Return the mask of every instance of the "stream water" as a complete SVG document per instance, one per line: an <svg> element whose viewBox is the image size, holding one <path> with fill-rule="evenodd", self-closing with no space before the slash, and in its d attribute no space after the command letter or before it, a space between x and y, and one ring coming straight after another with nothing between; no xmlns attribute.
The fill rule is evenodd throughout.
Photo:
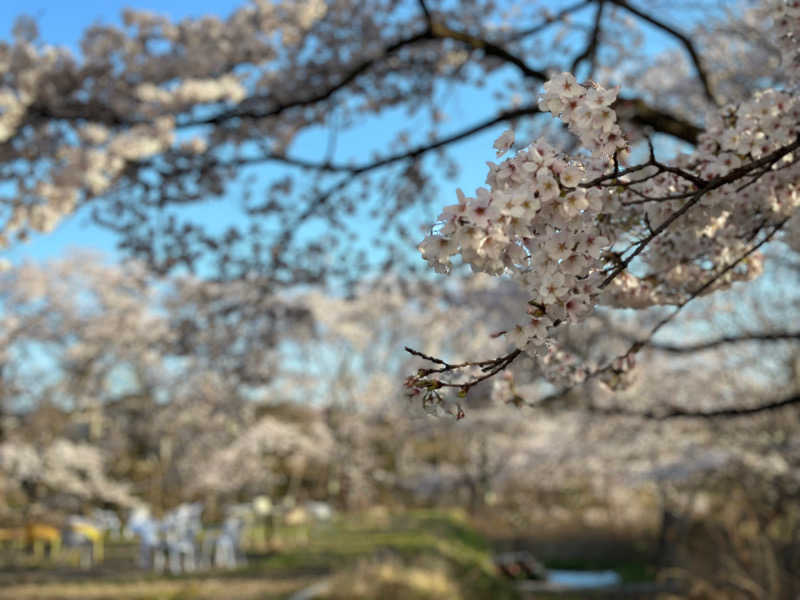
<svg viewBox="0 0 800 600"><path fill-rule="evenodd" d="M565 587L578 588L590 588L615 585L621 583L621 578L619 574L612 570L596 571L558 570L548 570L548 583L558 584Z"/></svg>

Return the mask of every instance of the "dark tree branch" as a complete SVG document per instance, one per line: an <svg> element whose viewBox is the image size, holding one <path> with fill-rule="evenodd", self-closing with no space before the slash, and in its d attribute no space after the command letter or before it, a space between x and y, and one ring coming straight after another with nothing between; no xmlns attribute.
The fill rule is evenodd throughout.
<svg viewBox="0 0 800 600"><path fill-rule="evenodd" d="M258 156L234 158L229 161L221 161L215 157L208 160L205 164L206 168L213 169L219 167L241 167L270 162L276 162L307 169L333 173L344 173L350 177L362 174L403 161L416 159L429 152L462 140L499 124L526 116L531 116L541 112L537 105L529 105L500 112L494 116L468 128L423 145L359 165L350 165L332 162L328 160L320 162L279 154L266 154ZM171 177L189 174L196 171L196 167L192 165L168 171L159 171L162 177ZM136 164L138 169L154 165L151 161L142 161Z"/></svg>
<svg viewBox="0 0 800 600"><path fill-rule="evenodd" d="M252 106L271 102L273 97L264 95L250 97L244 100L240 106L201 119L187 119L177 122L177 127L184 128L208 125L219 125L234 119L262 119L278 116L287 110L309 106L326 100L351 83L378 63L404 48L420 42L435 39L429 26L425 30L401 39L387 46L375 55L357 64L337 82L321 91L302 98L283 103L278 103L271 108L265 110ZM30 106L27 113L36 120L78 120L87 119L113 126L133 125L139 122L115 113L104 107L94 107L82 102L73 100L65 100L61 109L56 111L37 105Z"/></svg>
<svg viewBox="0 0 800 600"><path fill-rule="evenodd" d="M418 3L423 14L424 18L426 22L430 27L432 20L431 14L428 8L425 0L418 0Z"/></svg>
<svg viewBox="0 0 800 600"><path fill-rule="evenodd" d="M545 17L544 21L527 29L515 32L507 38L507 41L515 41L540 32L558 22L571 13L576 12L590 5L595 0L582 0L582 1L564 8L553 16Z"/></svg>
<svg viewBox="0 0 800 600"><path fill-rule="evenodd" d="M702 64L698 53L692 41L688 36L676 29L629 4L626 0L609 0L618 6L626 10L632 14L674 37L681 42L692 61L706 97L712 104L717 105L717 101L712 91L708 76Z"/></svg>
<svg viewBox="0 0 800 600"><path fill-rule="evenodd" d="M686 345L678 345L654 343L649 344L649 347L660 351L678 354L700 352L707 350L714 349L726 345L753 342L773 342L796 341L800 340L800 332L778 332L776 333L749 333L733 336L727 336L713 340Z"/></svg>
<svg viewBox="0 0 800 600"><path fill-rule="evenodd" d="M260 119L277 116L289 109L305 107L329 99L333 94L347 86L379 62L403 48L425 41L439 39L452 39L463 43L472 49L481 50L487 55L493 56L516 66L526 77L530 77L543 81L547 78L546 74L527 65L523 59L512 54L497 44L465 32L457 31L433 19L426 5L421 4L427 25L423 31L400 40L386 47L377 55L360 63L351 70L338 82L322 91L302 99L276 105L268 110L249 109L245 107L238 107L204 119L185 121L178 125L182 127L205 125L217 125L235 118ZM242 103L250 105L270 101L268 96L255 96Z"/></svg>
<svg viewBox="0 0 800 600"><path fill-rule="evenodd" d="M256 157L234 159L228 162L215 164L229 166L243 166L272 161L279 162L289 165L321 171L346 173L352 175L359 175L398 162L419 157L429 152L470 137L496 125L523 117L536 115L541 112L536 103L503 111L475 125L430 143L409 150L384 157L371 162L356 166L333 163L329 161L318 162L284 155L269 154ZM627 174L639 171L651 164L647 163L623 170L618 173L601 177L583 185L587 187L599 184ZM680 175L698 181L702 181L681 169ZM662 166L666 170L679 171L667 166ZM190 167L182 171L193 172L194 168ZM181 174L177 171L171 171L169 175ZM693 192L679 197L686 197L695 193Z"/></svg>
<svg viewBox="0 0 800 600"><path fill-rule="evenodd" d="M315 104L328 99L338 91L344 88L379 62L387 58L399 50L422 41L433 39L430 27L425 30L397 41L383 49L379 54L360 63L352 69L341 79L335 84L322 91L304 98L284 103L280 103L268 110L264 111L239 107L224 112L205 119L201 119L179 123L179 127L189 127L201 125L217 125L235 118L256 119L262 119L277 116L289 109L303 107ZM271 101L270 96L253 96L242 103L253 104Z"/></svg>
<svg viewBox="0 0 800 600"><path fill-rule="evenodd" d="M652 107L639 98L631 99L619 98L613 107L616 111L620 120L632 123L641 127L648 127L658 132L670 135L695 146L699 136L703 129L691 123Z"/></svg>
<svg viewBox="0 0 800 600"><path fill-rule="evenodd" d="M598 0L597 4L597 8L593 25L590 35L588 37L587 44L582 53L575 58L570 68L571 73L575 73L577 68L583 61L588 60L590 64L589 79L592 78L596 65L596 54L600 38L602 26L602 18L605 0Z"/></svg>
<svg viewBox="0 0 800 600"><path fill-rule="evenodd" d="M622 407L601 407L593 406L588 408L589 412L606 416L627 416L650 420L662 421L681 418L698 419L718 419L725 418L732 419L746 417L775 411L792 406L800 405L800 394L795 394L786 398L753 406L720 408L706 411L693 410L672 406L667 407L663 410L657 410L637 411Z"/></svg>
<svg viewBox="0 0 800 600"><path fill-rule="evenodd" d="M488 56L493 56L517 67L523 75L540 81L546 81L547 77L546 73L535 69L531 67L521 58L511 53L497 44L480 37L471 34L467 32L457 31L440 22L434 22L432 26L432 36L437 38L448 39L452 39L463 43L473 49L482 51Z"/></svg>
<svg viewBox="0 0 800 600"><path fill-rule="evenodd" d="M537 105L529 105L522 107L506 110L469 128L463 130L430 143L405 152L386 157L364 166L358 167L352 172L355 174L359 174L400 161L417 158L428 152L467 138L493 126L527 116L538 114L540 111Z"/></svg>

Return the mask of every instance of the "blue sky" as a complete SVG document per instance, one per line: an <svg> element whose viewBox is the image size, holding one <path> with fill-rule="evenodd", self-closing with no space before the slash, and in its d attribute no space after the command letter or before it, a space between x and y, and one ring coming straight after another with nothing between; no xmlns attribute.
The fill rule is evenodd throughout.
<svg viewBox="0 0 800 600"><path fill-rule="evenodd" d="M133 7L140 10L147 10L169 15L177 19L189 16L198 16L206 14L227 15L236 4L214 0L79 0L72 2L66 2L59 0L26 0L25 2L13 1L0 3L0 22L9 24L2 35L8 35L14 19L21 14L26 14L35 18L39 26L42 39L52 44L65 45L75 48L75 43L84 29L97 22L116 24L121 23L121 13L127 7Z"/></svg>

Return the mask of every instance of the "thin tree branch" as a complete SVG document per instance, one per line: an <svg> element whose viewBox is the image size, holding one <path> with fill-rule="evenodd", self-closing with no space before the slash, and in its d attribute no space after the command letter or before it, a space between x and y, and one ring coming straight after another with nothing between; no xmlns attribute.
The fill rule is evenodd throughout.
<svg viewBox="0 0 800 600"><path fill-rule="evenodd" d="M661 411L657 410L637 411L622 407L601 407L593 406L588 408L589 412L606 416L628 416L651 420L662 421L681 418L700 419L739 418L775 411L791 406L800 405L800 393L782 399L753 406L739 407L728 407L704 411L687 409L671 406Z"/></svg>
<svg viewBox="0 0 800 600"><path fill-rule="evenodd" d="M501 123L527 116L538 114L540 110L536 104L525 106L503 111L494 116L475 125L430 143L405 152L392 155L355 169L353 174L360 174L396 162L416 158L428 152L461 140Z"/></svg>
<svg viewBox="0 0 800 600"><path fill-rule="evenodd" d="M663 318L651 329L646 338L633 343L625 354L618 358L625 359L633 355L650 343L654 335L662 328L671 321L693 300L701 295L729 272L735 268L774 237L777 232L781 230L787 221L787 217L772 227L771 231L761 240L752 246L735 260L729 263L725 267L718 271L702 285L694 290L681 302L675 306L675 310ZM611 367L607 366L594 372L590 376L595 376Z"/></svg>
<svg viewBox="0 0 800 600"><path fill-rule="evenodd" d="M493 117L469 128L422 146L400 153L382 158L364 165L352 167L347 167L340 165L318 165L319 167L331 171L346 171L349 176L335 184L325 192L315 197L310 205L298 217L297 223L311 216L331 199L335 193L342 190L350 183L353 176L361 175L380 168L399 162L416 159L428 152L461 140L473 135L500 123L540 112L537 106L531 105L525 107L504 111ZM295 229L290 227L286 231L291 232ZM258 213L258 209L253 209L254 213Z"/></svg>
<svg viewBox="0 0 800 600"><path fill-rule="evenodd" d="M421 145L406 151L394 154L360 165L350 165L332 162L328 160L319 162L280 154L266 154L258 156L236 158L229 161L219 161L215 157L206 162L207 168L226 167L239 167L270 162L277 162L291 166L332 173L343 173L351 177L369 172L399 162L415 159L429 152L462 140L501 123L523 117L537 114L541 112L537 105L529 105L501 112L490 118L475 125L429 143ZM162 177L172 177L195 172L197 167L193 165L161 173ZM152 160L136 163L138 167L145 167L152 164Z"/></svg>
<svg viewBox="0 0 800 600"><path fill-rule="evenodd" d="M585 48L582 53L575 58L570 68L570 72L575 73L580 63L588 59L590 64L590 68L588 78L592 78L596 65L596 53L599 43L602 26L602 17L605 4L605 0L598 0L593 26Z"/></svg>
<svg viewBox="0 0 800 600"><path fill-rule="evenodd" d="M698 53L693 43L688 36L676 29L629 4L626 0L610 0L615 4L641 19L660 29L679 40L689 55L694 65L696 72L704 91L705 96L713 105L719 105L712 91L708 76L702 64Z"/></svg>
<svg viewBox="0 0 800 600"><path fill-rule="evenodd" d="M547 75L542 71L537 70L531 67L521 58L515 55L498 45L483 38L478 37L466 32L453 30L443 23L438 22L434 22L432 26L432 36L437 38L457 40L476 50L482 50L486 55L498 58L517 67L524 76L536 79L543 82L547 80Z"/></svg>
<svg viewBox="0 0 800 600"><path fill-rule="evenodd" d="M266 111L238 107L207 118L181 122L178 127L188 127L204 125L216 125L235 118L260 119L276 116L289 109L304 107L326 100L338 91L344 88L370 69L375 64L401 49L422 41L438 39L451 39L459 41L472 48L481 50L487 55L496 57L517 67L523 75L543 81L547 78L546 74L527 65L523 59L512 54L496 44L466 32L457 31L433 19L423 2L424 17L427 23L425 30L398 41L386 47L377 55L360 63L335 84L320 92L299 100L279 104ZM270 97L256 96L246 100L247 105L269 101Z"/></svg>
<svg viewBox="0 0 800 600"><path fill-rule="evenodd" d="M522 350L516 349L502 356L492 359L459 363L449 363L441 359L427 355L410 347L404 347L405 351L414 356L421 358L426 361L439 365L438 368L420 368L414 378L414 387L436 390L442 388L456 388L465 393L475 385L492 377L509 366L522 354ZM482 374L463 381L444 381L436 376L441 374L457 372L470 367L480 368Z"/></svg>
<svg viewBox="0 0 800 600"><path fill-rule="evenodd" d="M595 0L583 0L580 2L566 7L554 15L545 17L543 22L524 30L515 32L506 38L509 41L515 41L539 32L562 20L563 18L571 13L576 12L590 5Z"/></svg>
<svg viewBox="0 0 800 600"><path fill-rule="evenodd" d="M203 125L217 125L235 118L254 119L262 119L277 116L289 109L300 108L318 103L328 99L338 91L344 88L370 69L374 65L401 49L422 41L434 39L430 27L422 31L397 41L389 45L376 55L359 63L347 73L336 83L321 91L303 98L284 103L279 103L268 110L249 109L241 106L217 114L207 118L179 122L177 127L191 127ZM245 100L242 104L249 105L271 101L270 96L254 96Z"/></svg>
<svg viewBox="0 0 800 600"><path fill-rule="evenodd" d="M687 345L678 345L654 343L649 344L650 348L661 351L675 354L701 352L707 350L714 349L726 345L753 342L772 342L795 341L800 340L800 332L778 332L774 333L747 333L734 336L727 336L713 340L705 341Z"/></svg>
<svg viewBox="0 0 800 600"><path fill-rule="evenodd" d="M339 172L358 175L401 161L416 158L426 153L462 140L501 123L527 116L532 116L541 112L536 104L529 105L503 111L475 125L430 143L409 150L384 157L372 162L354 166L334 163L329 161L318 162L281 155L269 154L257 157L235 159L224 165L244 166L250 164L273 161L304 168L330 172ZM622 170L618 173L602 176L581 186L588 187L631 173L639 171L652 164L648 163ZM671 167L663 166L663 170L669 170L693 181L703 181L682 170L675 169ZM688 197L696 192L692 192L679 197ZM188 168L184 171L191 172L194 168Z"/></svg>

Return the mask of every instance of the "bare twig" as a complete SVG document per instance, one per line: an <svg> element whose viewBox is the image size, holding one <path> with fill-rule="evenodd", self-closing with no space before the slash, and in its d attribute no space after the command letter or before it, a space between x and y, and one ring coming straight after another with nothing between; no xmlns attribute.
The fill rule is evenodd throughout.
<svg viewBox="0 0 800 600"><path fill-rule="evenodd" d="M418 370L415 382L417 387L430 389L449 388L456 388L465 393L475 385L492 377L509 366L522 354L522 350L516 349L500 357L479 361L471 361L459 363L449 363L441 359L427 355L411 348L405 347L406 352L440 366L436 368L423 368ZM436 377L431 378L430 376L446 373L456 373L468 368L480 368L482 374L462 381L445 381Z"/></svg>

